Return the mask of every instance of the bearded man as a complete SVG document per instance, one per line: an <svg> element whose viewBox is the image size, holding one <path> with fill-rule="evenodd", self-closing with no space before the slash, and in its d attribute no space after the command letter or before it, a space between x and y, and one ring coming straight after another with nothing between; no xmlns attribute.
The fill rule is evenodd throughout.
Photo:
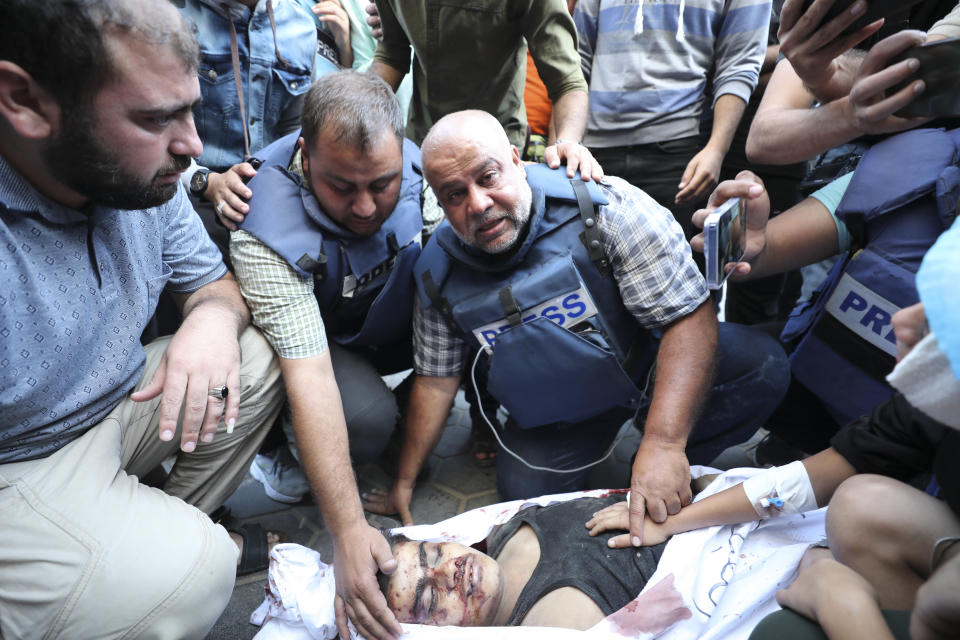
<svg viewBox="0 0 960 640"><path fill-rule="evenodd" d="M625 421L634 418L644 435L633 465L630 529L636 545L641 544L644 512L660 523L690 501L689 462L706 463L730 445L748 438L780 401L789 377L784 353L775 341L746 327L718 323L704 281L692 259L691 250L672 214L643 192L616 177L588 183L543 166L525 166L496 119L481 111L463 111L441 118L426 137L422 149L424 173L447 217L424 249L414 271L420 294L414 312L414 349L416 370L398 476L382 510L394 509L409 523L409 503L418 470L438 440L462 375L474 380L477 366L488 367L488 389L509 411L496 472L501 499L509 500L584 488L591 463L605 457ZM481 355L468 363L464 357L473 343Z"/></svg>
<svg viewBox="0 0 960 640"><path fill-rule="evenodd" d="M137 0L11 0L0 5L0 270L4 279L0 307L0 539L0 635L12 638L199 638L207 633L229 601L238 567L238 545L208 517L239 485L280 407L282 388L279 368L267 342L248 324L249 314L235 282L190 205L178 177L202 149L193 121L193 106L199 102L196 41L171 4ZM185 319L176 334L141 347L141 336L165 285L177 296ZM137 480L173 455L176 461L160 491ZM265 548L244 537L244 550L265 557Z"/></svg>

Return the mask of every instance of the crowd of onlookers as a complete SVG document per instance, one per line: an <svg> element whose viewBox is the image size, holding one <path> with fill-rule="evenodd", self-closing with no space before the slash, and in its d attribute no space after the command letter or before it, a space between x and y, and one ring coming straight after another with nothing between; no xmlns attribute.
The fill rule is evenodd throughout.
<svg viewBox="0 0 960 640"><path fill-rule="evenodd" d="M507 501L582 489L628 420L641 434L617 546L642 546L645 527L696 521L689 471L766 428L753 462L778 469L740 490L760 517L828 503L826 553L814 554L779 600L834 638L950 638L960 626L960 369L957 214L960 203L960 103L953 95L960 64L960 6L954 1L644 0L196 0L14 1L0 8L0 268L6 275L0 303L0 534L0 637L200 637L225 607L235 575L261 571L281 533L231 521L222 506L249 470L273 499L294 504L311 492L335 541L337 623L346 638L348 620L368 639L396 636L405 618L376 584L398 566L388 542L365 518L365 509L412 523L410 501L460 389L470 405L472 462L496 468L498 495ZM743 242L722 290L707 287L703 226L714 210L736 197ZM359 494L352 465L377 461L394 478L390 490ZM785 615L764 621L755 637L821 632ZM383 377L403 372L392 389Z"/></svg>

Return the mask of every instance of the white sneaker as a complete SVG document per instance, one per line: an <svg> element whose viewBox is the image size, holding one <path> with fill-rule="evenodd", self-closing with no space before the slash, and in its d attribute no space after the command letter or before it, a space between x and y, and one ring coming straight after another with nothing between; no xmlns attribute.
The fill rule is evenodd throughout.
<svg viewBox="0 0 960 640"><path fill-rule="evenodd" d="M266 495L274 500L285 503L298 503L310 489L308 481L296 460L285 445L265 454L258 454L251 465L250 474L263 485Z"/></svg>

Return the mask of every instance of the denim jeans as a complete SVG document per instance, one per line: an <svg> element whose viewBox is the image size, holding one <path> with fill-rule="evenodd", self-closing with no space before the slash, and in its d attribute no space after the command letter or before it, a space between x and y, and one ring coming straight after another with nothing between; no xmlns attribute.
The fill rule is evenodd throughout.
<svg viewBox="0 0 960 640"><path fill-rule="evenodd" d="M729 446L745 441L759 428L779 404L789 384L790 374L786 356L778 341L756 329L730 323L720 323L715 376L701 415L688 439L687 456L691 464L707 464ZM573 469L600 458L613 442L620 428L634 414L628 409L616 408L589 420L578 423L558 423L522 430L509 418L502 437L505 445L533 465L558 469ZM583 489L590 469L574 473L561 473L532 470L501 448L497 460L497 482L501 500L511 500ZM648 408L643 406L636 416L639 425Z"/></svg>

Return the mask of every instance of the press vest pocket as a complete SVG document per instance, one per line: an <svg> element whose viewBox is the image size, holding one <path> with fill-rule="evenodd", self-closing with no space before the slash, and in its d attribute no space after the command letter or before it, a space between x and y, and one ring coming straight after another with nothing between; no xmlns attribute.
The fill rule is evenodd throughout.
<svg viewBox="0 0 960 640"><path fill-rule="evenodd" d="M348 333L348 327L338 327L332 332L338 344L345 345L385 345L409 339L412 323L413 298L415 294L411 275L414 262L419 255L418 246L410 245L398 255L383 284L375 288L376 292L373 302L369 302L372 292L360 293L347 304L343 298L339 301L343 307L367 308L361 326L352 333Z"/></svg>
<svg viewBox="0 0 960 640"><path fill-rule="evenodd" d="M529 428L559 422L578 422L618 406L637 407L642 393L627 375L612 353L543 317L539 317L509 329L497 336L489 371L488 389L505 407L521 428Z"/></svg>

